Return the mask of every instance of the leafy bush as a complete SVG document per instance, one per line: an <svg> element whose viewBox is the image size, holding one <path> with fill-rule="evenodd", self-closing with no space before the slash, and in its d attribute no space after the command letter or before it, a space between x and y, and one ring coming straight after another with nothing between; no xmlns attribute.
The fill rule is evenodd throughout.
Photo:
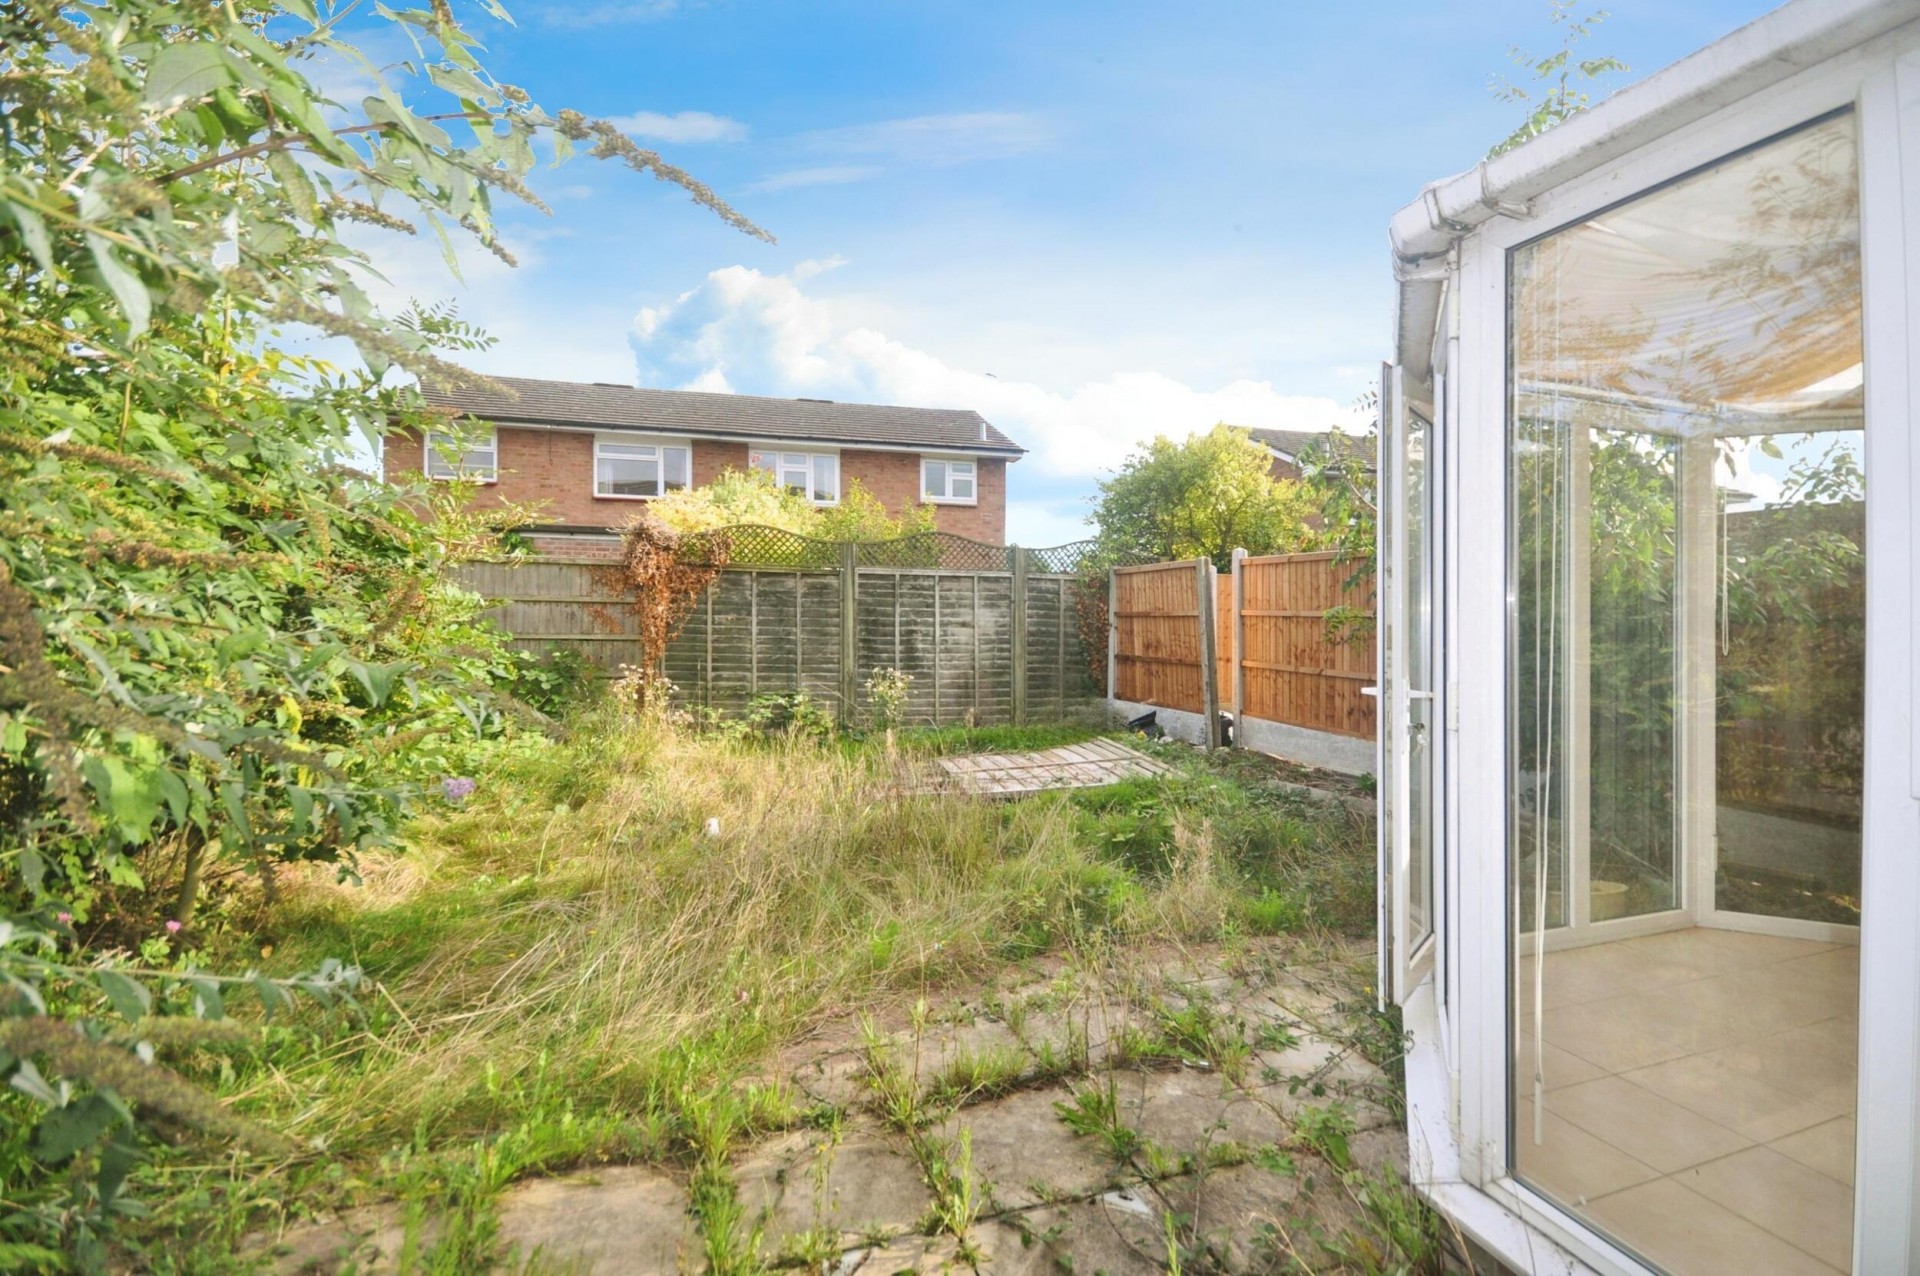
<svg viewBox="0 0 1920 1276"><path fill-rule="evenodd" d="M341 38L342 8L295 3L177 5L159 0L22 0L0 7L0 115L8 123L0 186L0 669L0 1078L43 1107L23 1160L0 1164L4 1261L101 1266L105 1223L130 1212L121 1190L140 1144L129 1132L136 1118L243 1140L254 1135L222 1106L176 1089L155 1061L161 1023L215 1018L235 981L278 1010L289 989L333 990L343 971L292 984L207 973L183 957L161 971L146 947L158 917L186 944L205 882L257 880L270 898L287 863L346 861L391 842L409 798L468 770L507 733L514 704L492 692L519 672L474 595L447 583L446 567L495 544L502 522L465 516L462 487L389 488L353 465L390 429L462 431L385 377L393 367L450 381L474 380L446 357L486 342L444 308L385 318L367 299L368 257L345 240L348 228L463 230L501 257L491 203L498 192L540 206L524 184L539 143L564 157L575 143L681 187L734 226L761 234L696 182L603 121L544 110L485 70L448 4L368 15L419 52L385 71ZM287 326L351 340L365 366L349 372L284 348ZM375 82L354 109L330 101L307 74L322 56ZM132 1028L114 1021L149 1006L178 1013ZM143 942L139 968L106 951Z"/></svg>

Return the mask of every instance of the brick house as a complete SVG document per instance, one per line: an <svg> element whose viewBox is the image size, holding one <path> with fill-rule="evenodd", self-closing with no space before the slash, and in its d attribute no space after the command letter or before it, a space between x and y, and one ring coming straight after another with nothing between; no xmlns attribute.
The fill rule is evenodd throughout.
<svg viewBox="0 0 1920 1276"><path fill-rule="evenodd" d="M1357 436L1331 431L1312 432L1269 428L1250 428L1248 432L1256 442L1265 447L1272 458L1270 473L1274 479L1299 479L1301 472L1299 461L1309 448L1316 447L1323 453L1331 446L1339 447L1344 454L1359 452L1372 460L1372 441L1370 436Z"/></svg>
<svg viewBox="0 0 1920 1276"><path fill-rule="evenodd" d="M1024 450L972 410L914 408L501 377L494 379L512 395L480 387L422 390L431 406L492 426L463 456L450 455L442 435L394 432L383 440L382 469L386 478L476 476L484 484L475 502L480 508L509 502L537 506L541 521L523 530L540 552L577 557L607 556L617 551L616 531L639 503L675 489L709 483L724 470L760 468L824 506L834 504L855 479L896 516L915 504L931 505L938 529L991 543L1004 543L1007 468Z"/></svg>

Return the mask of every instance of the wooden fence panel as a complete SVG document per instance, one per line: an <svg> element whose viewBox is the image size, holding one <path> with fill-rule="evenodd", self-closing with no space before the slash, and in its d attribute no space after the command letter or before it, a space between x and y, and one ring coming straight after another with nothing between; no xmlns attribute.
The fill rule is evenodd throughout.
<svg viewBox="0 0 1920 1276"><path fill-rule="evenodd" d="M1115 613L1112 619L1118 638L1114 657L1115 699L1200 713L1205 712L1201 659L1202 647L1199 574L1193 561L1115 569Z"/></svg>
<svg viewBox="0 0 1920 1276"><path fill-rule="evenodd" d="M475 562L458 565L453 572L455 582L487 598L493 605L485 615L515 637L515 645L539 654L557 650L573 651L596 665L609 669L640 662L639 621L630 602L604 564L532 558L511 562Z"/></svg>
<svg viewBox="0 0 1920 1276"><path fill-rule="evenodd" d="M1330 636L1325 613L1340 605L1370 616L1374 610L1370 577L1351 583L1356 567L1330 552L1245 559L1242 564L1242 609L1239 624L1246 646L1241 656L1244 714L1250 717L1368 739L1375 733L1374 699L1361 693L1375 677L1373 637L1370 633L1344 642Z"/></svg>
<svg viewBox="0 0 1920 1276"><path fill-rule="evenodd" d="M1235 647L1237 626L1234 622L1233 576L1230 572L1218 575L1215 582L1216 652L1216 686L1221 705L1232 707L1233 672L1237 653Z"/></svg>
<svg viewBox="0 0 1920 1276"><path fill-rule="evenodd" d="M896 667L912 676L906 715L908 723L1011 723L1017 715L1015 624L1024 634L1026 717L1041 720L1063 717L1094 698L1081 646L1070 576L1020 572L1025 597L1017 602L1012 571L848 567L834 569L740 568L720 572L665 653L664 671L686 703L724 711L743 710L755 695L801 690L853 720L865 714L865 678L876 667ZM533 559L464 565L457 579L496 603L489 614L513 636L514 645L538 652L573 649L608 670L642 663L636 610L603 566L577 562ZM854 705L842 706L843 607L853 599Z"/></svg>

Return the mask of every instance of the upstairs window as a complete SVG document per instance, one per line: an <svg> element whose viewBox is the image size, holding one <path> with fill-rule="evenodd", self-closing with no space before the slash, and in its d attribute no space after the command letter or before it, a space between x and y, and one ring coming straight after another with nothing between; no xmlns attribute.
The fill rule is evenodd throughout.
<svg viewBox="0 0 1920 1276"><path fill-rule="evenodd" d="M801 453L756 448L749 453L751 467L771 474L778 485L800 493L817 504L835 504L838 500L838 455L831 453Z"/></svg>
<svg viewBox="0 0 1920 1276"><path fill-rule="evenodd" d="M925 500L934 503L977 504L976 463L971 460L922 458L922 495Z"/></svg>
<svg viewBox="0 0 1920 1276"><path fill-rule="evenodd" d="M621 440L595 439L595 497L616 499L649 499L690 486L690 447L683 445L640 444Z"/></svg>
<svg viewBox="0 0 1920 1276"><path fill-rule="evenodd" d="M452 433L429 430L425 436L423 471L429 479L443 481L464 479L487 483L496 482L498 474L498 456L497 431L490 430L483 438L470 438L466 447L462 448L461 440Z"/></svg>

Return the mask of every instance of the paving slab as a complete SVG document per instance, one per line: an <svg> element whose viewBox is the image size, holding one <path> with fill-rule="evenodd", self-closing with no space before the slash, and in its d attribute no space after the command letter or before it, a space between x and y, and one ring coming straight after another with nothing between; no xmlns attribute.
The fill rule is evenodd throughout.
<svg viewBox="0 0 1920 1276"><path fill-rule="evenodd" d="M525 1182L508 1189L499 1201L499 1235L509 1266L535 1259L583 1276L652 1276L695 1268L701 1248L684 1188L670 1176L643 1167L615 1167L591 1173Z"/></svg>
<svg viewBox="0 0 1920 1276"><path fill-rule="evenodd" d="M938 759L937 788L978 795L1011 798L1045 791L1110 785L1131 778L1168 774L1172 769L1124 743L1108 739L1096 739L1079 744L1025 753L968 755Z"/></svg>
<svg viewBox="0 0 1920 1276"><path fill-rule="evenodd" d="M1114 1181L1118 1170L1095 1139L1076 1135L1059 1120L1052 1104L1068 1097L1064 1088L1050 1088L1022 1092L995 1103L966 1109L937 1128L937 1136L956 1141L962 1128L971 1132L971 1164L983 1200L989 1193L999 1208L1018 1208L1056 1199L1089 1196Z"/></svg>
<svg viewBox="0 0 1920 1276"><path fill-rule="evenodd" d="M785 1242L806 1232L826 1232L856 1241L876 1234L893 1235L912 1230L930 1210L932 1199L916 1164L895 1138L876 1128L854 1127L835 1140L814 1132L785 1135L751 1150L736 1163L734 1175L740 1198L751 1218L763 1226L769 1252L777 1252Z"/></svg>

